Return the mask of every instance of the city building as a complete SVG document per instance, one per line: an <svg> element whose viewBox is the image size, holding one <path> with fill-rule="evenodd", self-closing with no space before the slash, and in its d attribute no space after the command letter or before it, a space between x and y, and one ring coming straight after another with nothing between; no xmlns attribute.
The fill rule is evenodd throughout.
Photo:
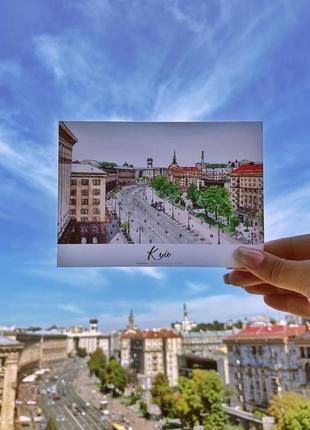
<svg viewBox="0 0 310 430"><path fill-rule="evenodd" d="M169 165L167 174L170 181L175 183L179 187L182 192L186 192L188 188L191 184L195 184L199 188L199 177L200 171L198 167L188 166L181 166L177 163L176 152L174 152L171 164Z"/></svg>
<svg viewBox="0 0 310 430"><path fill-rule="evenodd" d="M76 136L71 132L64 122L59 122L59 137L58 158L59 156L58 165L58 222L57 229L58 241L61 237L69 223L70 219L70 178L71 174L72 152L73 146L78 140Z"/></svg>
<svg viewBox="0 0 310 430"><path fill-rule="evenodd" d="M30 366L31 361L31 357L37 361L36 365L41 368L52 366L65 360L68 356L67 349L68 349L67 342L67 336L60 333L51 333L47 331L37 331L33 332L16 332L16 340L24 345L24 350L21 358L20 367L26 367L27 362Z"/></svg>
<svg viewBox="0 0 310 430"><path fill-rule="evenodd" d="M15 428L14 421L15 405L17 385L18 367L19 356L23 348L21 343L7 337L0 335L0 430L14 430Z"/></svg>
<svg viewBox="0 0 310 430"><path fill-rule="evenodd" d="M195 321L190 321L188 312L187 305L185 304L183 304L183 317L182 321L177 321L171 324L172 328L178 332L187 332L191 330L197 326L197 323L193 322Z"/></svg>
<svg viewBox="0 0 310 430"><path fill-rule="evenodd" d="M300 349L302 346L301 336L305 333L306 327L299 325L288 326L282 325L263 325L261 326L248 326L236 334L225 339L224 342L228 348L228 356L230 384L236 388L236 393L233 399L233 405L241 405L247 410L251 412L256 408L266 409L274 394L276 394L286 391L292 391L301 392L300 373ZM299 348L296 343L297 338L300 346ZM306 372L306 366L304 365L303 371Z"/></svg>
<svg viewBox="0 0 310 430"><path fill-rule="evenodd" d="M134 167L124 163L124 165L115 167L115 170L117 174L117 185L119 186L132 185L135 183L136 174L136 170Z"/></svg>
<svg viewBox="0 0 310 430"><path fill-rule="evenodd" d="M299 365L299 379L300 387L299 392L308 398L310 398L310 334L309 327L307 327L307 331L302 335L296 338L295 342L298 352L297 350Z"/></svg>
<svg viewBox="0 0 310 430"><path fill-rule="evenodd" d="M79 163L72 163L70 196L70 216L78 222L99 222L104 223L106 214L106 180L107 174L103 171L95 167Z"/></svg>
<svg viewBox="0 0 310 430"><path fill-rule="evenodd" d="M153 166L153 158L149 157L147 159L147 167L144 167L136 168L136 177L141 178L146 178L151 181L154 177L159 176L166 176L167 174L167 167L157 167Z"/></svg>
<svg viewBox="0 0 310 430"><path fill-rule="evenodd" d="M178 355L181 353L182 343L181 335L170 329L153 329L151 330L141 330L125 332L121 335L121 364L133 370L137 373L138 379L143 380L147 379L152 383L158 373L162 373L166 375L171 386L176 386L179 374L178 369Z"/></svg>
<svg viewBox="0 0 310 430"><path fill-rule="evenodd" d="M133 312L131 310L128 320L127 329L121 335L120 352L121 364L126 367L135 372L142 386L146 389L150 387L157 374L162 373L166 375L171 386L176 386L179 373L178 370L178 357L181 352L182 344L182 340L181 335L174 330L170 329L162 329L138 330L135 324Z"/></svg>
<svg viewBox="0 0 310 430"><path fill-rule="evenodd" d="M255 226L259 226L259 222L258 218L263 212L263 163L249 163L247 164L243 164L229 173L230 182L228 186L232 205L234 209L235 213L237 213L241 221L244 222L246 218L250 218L253 222Z"/></svg>
<svg viewBox="0 0 310 430"><path fill-rule="evenodd" d="M102 349L105 355L109 358L112 356L119 358L119 334L116 332L102 332L98 331L98 319L90 319L90 325L88 329L84 329L80 327L73 327L67 330L65 333L68 338L68 355L76 355L78 348L86 350L87 354L91 354L98 348Z"/></svg>

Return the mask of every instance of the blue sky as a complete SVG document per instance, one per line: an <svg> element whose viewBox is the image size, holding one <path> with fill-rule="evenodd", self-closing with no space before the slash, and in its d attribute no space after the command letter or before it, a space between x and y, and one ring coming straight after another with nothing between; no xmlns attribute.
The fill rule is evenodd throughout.
<svg viewBox="0 0 310 430"><path fill-rule="evenodd" d="M38 325L86 323L90 316L98 316L102 328L119 328L124 326L130 308L134 307L138 324L143 327L163 326L181 317L181 304L187 301L191 317L196 320L225 319L270 312L259 297L248 295L237 288L224 285L222 279L225 269L193 268L167 269L56 269L56 127L58 120L263 120L265 152L266 239L309 232L310 218L310 154L309 147L310 125L310 59L309 2L305 0L290 1L222 0L213 1L139 0L56 0L50 1L28 0L27 5L17 0L0 3L0 176L2 197L0 201L0 293L1 303L0 324Z"/></svg>

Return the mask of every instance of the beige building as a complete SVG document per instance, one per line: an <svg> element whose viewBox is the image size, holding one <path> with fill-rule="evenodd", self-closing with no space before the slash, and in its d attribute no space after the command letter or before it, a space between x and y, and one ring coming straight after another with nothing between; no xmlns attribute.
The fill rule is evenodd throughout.
<svg viewBox="0 0 310 430"><path fill-rule="evenodd" d="M71 174L70 201L70 216L78 222L105 222L106 198L106 182L107 174L101 170L91 165L78 163L72 163Z"/></svg>
<svg viewBox="0 0 310 430"><path fill-rule="evenodd" d="M59 150L58 158L59 156L58 165L58 217L57 234L59 239L65 230L70 220L70 178L71 174L72 152L73 146L78 140L65 124L64 122L59 122L59 145L58 152Z"/></svg>
<svg viewBox="0 0 310 430"><path fill-rule="evenodd" d="M304 378L302 382L300 378L301 374L300 363L300 349L303 341L301 337L306 330L305 326L266 325L258 327L247 326L236 335L226 338L224 341L228 348L228 357L230 381L231 385L237 390L233 400L234 405L242 405L246 410L251 412L258 407L263 409L267 408L274 394L289 391L302 392L301 382L305 384L306 382L306 364L302 367L304 374ZM298 338L300 347L296 344Z"/></svg>
<svg viewBox="0 0 310 430"><path fill-rule="evenodd" d="M263 164L259 163L249 163L240 166L229 174L230 182L228 187L231 198L231 202L236 213L241 217L242 223L246 217L251 217L255 220L257 226L257 217L263 213Z"/></svg>
<svg viewBox="0 0 310 430"><path fill-rule="evenodd" d="M14 425L15 403L17 384L18 366L19 356L23 348L23 345L16 341L0 335L0 430L14 430L15 426Z"/></svg>
<svg viewBox="0 0 310 430"><path fill-rule="evenodd" d="M32 356L36 361L39 353L39 358L38 367L48 367L61 362L66 359L68 355L67 350L68 349L67 342L67 336L63 334L44 332L25 332L23 333L17 333L16 338L18 341L24 344L25 350L24 355L21 356L21 363L26 364L28 359L28 365Z"/></svg>
<svg viewBox="0 0 310 430"><path fill-rule="evenodd" d="M129 329L122 334L121 339L121 364L136 371L137 375L141 377L148 378L152 382L158 373L162 373L166 375L171 386L176 386L179 374L178 369L178 356L181 352L182 344L181 336L173 330L166 329L138 330L133 330Z"/></svg>
<svg viewBox="0 0 310 430"><path fill-rule="evenodd" d="M100 348L108 358L114 354L113 334L109 333L103 333L98 330L98 321L95 319L91 319L89 329L85 330L80 327L73 327L66 332L68 339L68 354L72 355L76 354L79 348L86 350L87 354L91 354L98 348Z"/></svg>

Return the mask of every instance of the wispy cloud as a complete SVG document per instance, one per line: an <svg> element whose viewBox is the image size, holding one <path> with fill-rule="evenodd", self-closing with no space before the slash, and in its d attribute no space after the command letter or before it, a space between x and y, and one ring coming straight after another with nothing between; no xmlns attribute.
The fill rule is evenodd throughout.
<svg viewBox="0 0 310 430"><path fill-rule="evenodd" d="M56 152L55 148L49 147L44 147L31 141L25 139L14 131L0 124L0 165L2 169L7 170L13 174L17 178L26 182L29 186L42 189L55 196L56 194Z"/></svg>
<svg viewBox="0 0 310 430"><path fill-rule="evenodd" d="M140 275L152 278L157 280L161 280L165 278L166 276L164 271L165 270L157 267L122 267L113 269L119 271L127 273L131 275Z"/></svg>
<svg viewBox="0 0 310 430"><path fill-rule="evenodd" d="M210 286L202 282L194 281L188 281L187 280L186 285L188 288L188 292L191 296L192 295L203 293L210 289Z"/></svg>
<svg viewBox="0 0 310 430"><path fill-rule="evenodd" d="M190 319L199 322L216 320L225 321L231 319L238 319L259 314L270 314L270 312L274 315L273 311L265 305L261 297L250 295L237 296L232 294L224 294L220 295L216 295L200 298L194 298L186 301L189 312ZM133 306L137 325L142 328L153 327L169 327L172 322L182 318L182 309L184 300L176 300L169 302L155 300L151 302L137 301L136 308L142 309L145 308L145 311L135 311L135 306ZM126 327L128 316L128 312L120 314L110 313L100 314L99 319L107 322L109 328L117 328ZM128 304L128 309L132 308L132 303Z"/></svg>
<svg viewBox="0 0 310 430"><path fill-rule="evenodd" d="M85 312L79 308L79 307L74 304L67 303L69 304L59 304L58 303L57 308L66 312L67 312L79 315L83 315Z"/></svg>
<svg viewBox="0 0 310 430"><path fill-rule="evenodd" d="M307 182L306 184L295 190L286 193L274 199L267 205L267 209L265 213L266 227L266 239L269 240L287 236L290 236L309 233L310 219L309 203L310 195L310 186Z"/></svg>

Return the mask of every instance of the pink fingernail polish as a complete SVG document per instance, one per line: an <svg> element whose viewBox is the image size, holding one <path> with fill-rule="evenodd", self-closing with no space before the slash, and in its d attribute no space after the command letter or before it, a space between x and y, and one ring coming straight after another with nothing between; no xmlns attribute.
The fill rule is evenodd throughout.
<svg viewBox="0 0 310 430"><path fill-rule="evenodd" d="M229 285L230 283L231 285L230 279L230 275L231 274L227 273L223 276L224 283Z"/></svg>
<svg viewBox="0 0 310 430"><path fill-rule="evenodd" d="M240 247L236 252L235 256L238 261L242 264L249 267L253 268L257 268L263 261L265 259L265 255L260 251L255 249L243 247Z"/></svg>

